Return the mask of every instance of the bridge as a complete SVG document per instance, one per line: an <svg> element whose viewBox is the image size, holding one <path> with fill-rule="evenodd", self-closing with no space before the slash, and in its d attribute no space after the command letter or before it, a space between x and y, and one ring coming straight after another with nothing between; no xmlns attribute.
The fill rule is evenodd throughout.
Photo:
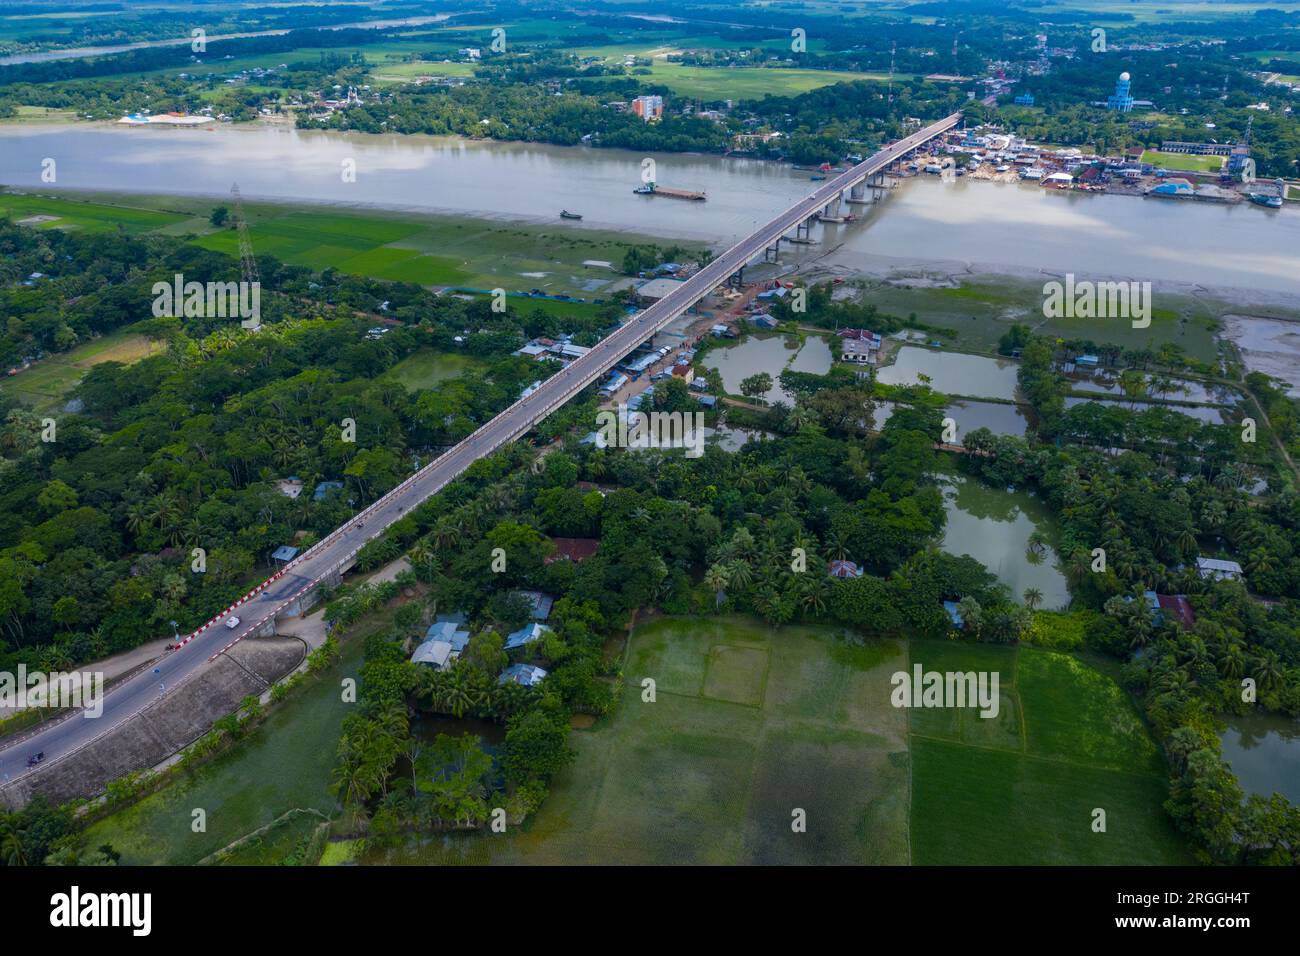
<svg viewBox="0 0 1300 956"><path fill-rule="evenodd" d="M241 599L188 636L177 650L105 694L101 717L90 721L73 714L8 744L0 752L0 787L27 773L34 773L114 730L243 638L274 632L276 618L300 613L312 603L321 584L337 584L363 546L428 498L445 488L473 463L520 437L587 387L717 287L740 275L748 262L778 247L790 229L805 233L817 219L837 209L846 192L848 201L861 200L866 189L882 186L884 173L892 164L959 124L962 114L955 113L887 147L829 181L717 257L665 297L644 310L573 362L311 547ZM34 771L26 766L27 756L44 751L45 759ZM234 628L225 625L234 616L240 620Z"/></svg>

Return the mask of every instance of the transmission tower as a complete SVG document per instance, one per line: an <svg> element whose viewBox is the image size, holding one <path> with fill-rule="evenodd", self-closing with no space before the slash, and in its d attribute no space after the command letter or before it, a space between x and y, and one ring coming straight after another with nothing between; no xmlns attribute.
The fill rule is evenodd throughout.
<svg viewBox="0 0 1300 956"><path fill-rule="evenodd" d="M231 193L233 202L238 234L242 277L243 281L250 284L257 283L260 287L260 277L253 250L238 184L233 183Z"/></svg>
<svg viewBox="0 0 1300 956"><path fill-rule="evenodd" d="M894 76L895 68L896 41L891 43L891 58L888 85L888 97L887 102L892 105L892 85Z"/></svg>

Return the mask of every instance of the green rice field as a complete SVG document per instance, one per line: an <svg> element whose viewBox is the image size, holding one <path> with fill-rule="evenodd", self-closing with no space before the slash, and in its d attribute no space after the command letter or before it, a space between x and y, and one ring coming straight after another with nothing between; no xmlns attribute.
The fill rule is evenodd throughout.
<svg viewBox="0 0 1300 956"><path fill-rule="evenodd" d="M10 394L36 412L55 410L94 365L108 361L130 364L166 348L163 344L127 330L120 330L92 341L84 343L67 352L51 355L12 376L0 378L0 393Z"/></svg>
<svg viewBox="0 0 1300 956"><path fill-rule="evenodd" d="M383 280L412 282L434 287L503 288L512 293L538 288L549 294L565 294L588 300L602 297L600 288L618 281L619 274L607 267L583 265L586 260L620 263L628 247L644 239L626 234L573 228L402 213L345 211L329 207L244 203L255 253L317 270L330 268ZM77 198L48 194L0 192L0 214L36 227L105 231L121 228L131 234L156 233L185 239L237 258L239 237L232 227L213 228L208 218L214 206L229 203L186 197L117 196L92 194ZM584 304L532 299L526 306L567 314L584 308Z"/></svg>
<svg viewBox="0 0 1300 956"><path fill-rule="evenodd" d="M831 627L770 627L738 618L664 619L635 629L624 669L625 695L615 715L571 736L578 758L553 784L549 799L531 821L507 835L455 834L420 838L394 850L371 851L362 862L452 864L515 863L762 863L963 864L998 863L1187 863L1191 857L1160 806L1166 795L1162 757L1128 698L1111 677L1071 656L1036 649L934 642L856 644L840 639ZM927 670L998 671L1001 709L996 719L980 718L974 711L897 709L890 705L891 676L917 662ZM1099 807L1107 812L1107 833L1092 832L1092 811ZM655 702L641 699L644 679L655 680ZM791 827L796 810L806 815L806 833Z"/></svg>

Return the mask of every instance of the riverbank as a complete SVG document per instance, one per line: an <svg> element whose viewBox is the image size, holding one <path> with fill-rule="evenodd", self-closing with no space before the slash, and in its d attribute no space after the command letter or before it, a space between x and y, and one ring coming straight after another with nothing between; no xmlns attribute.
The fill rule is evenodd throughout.
<svg viewBox="0 0 1300 956"><path fill-rule="evenodd" d="M42 159L58 157L58 189L123 193L147 181L151 193L224 199L237 179L246 199L303 206L325 204L345 211L419 213L495 223L558 224L562 208L584 215L582 222L565 222L566 235L656 236L722 246L749 234L771 215L809 194L807 172L776 162L683 153L650 153L663 185L707 191L708 202L683 204L633 194L646 154L632 151L430 136L299 130L282 124L219 124L192 129L122 128L112 124L29 123L0 126L0 181L44 193ZM815 263L840 273L883 278L908 274L1006 275L1043 280L1065 275L1150 281L1157 290L1226 297L1238 302L1300 305L1293 249L1300 248L1300 212L1202 203L1163 203L1103 194L1065 194L1031 185L918 176L903 178L879 204L854 207L855 221L814 227L813 244L781 249L787 269ZM356 177L340 175L347 160Z"/></svg>

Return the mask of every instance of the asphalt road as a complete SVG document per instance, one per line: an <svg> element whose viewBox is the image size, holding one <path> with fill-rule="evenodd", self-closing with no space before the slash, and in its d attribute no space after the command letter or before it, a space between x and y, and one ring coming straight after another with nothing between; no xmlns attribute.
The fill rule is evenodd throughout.
<svg viewBox="0 0 1300 956"><path fill-rule="evenodd" d="M46 764L77 749L130 718L235 641L250 635L299 595L351 558L365 543L457 477L475 461L519 437L611 369L618 362L798 224L814 215L843 191L937 135L955 126L961 114L954 114L890 146L827 183L716 258L663 299L650 306L540 386L535 392L504 410L486 424L286 566L282 573L233 612L241 621L235 629L226 628L224 617L197 633L153 667L120 684L105 696L102 713L96 720L77 714L0 749L0 785L27 772L27 757L41 750Z"/></svg>

